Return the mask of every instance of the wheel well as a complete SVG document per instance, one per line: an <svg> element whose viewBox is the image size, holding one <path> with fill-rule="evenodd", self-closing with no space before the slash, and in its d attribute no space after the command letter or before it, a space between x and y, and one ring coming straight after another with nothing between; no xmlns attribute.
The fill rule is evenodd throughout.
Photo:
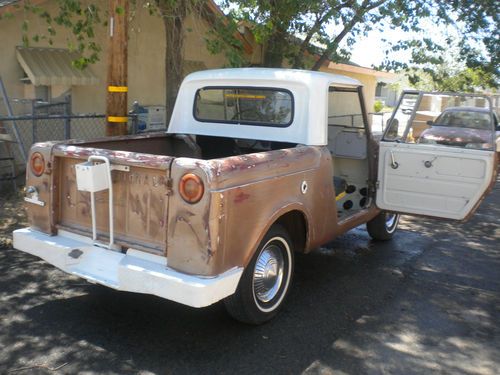
<svg viewBox="0 0 500 375"><path fill-rule="evenodd" d="M305 217L303 213L297 210L288 212L280 217L276 222L284 227L287 231L291 238L293 242L294 248L296 252L303 252L305 251L307 236L307 222Z"/></svg>

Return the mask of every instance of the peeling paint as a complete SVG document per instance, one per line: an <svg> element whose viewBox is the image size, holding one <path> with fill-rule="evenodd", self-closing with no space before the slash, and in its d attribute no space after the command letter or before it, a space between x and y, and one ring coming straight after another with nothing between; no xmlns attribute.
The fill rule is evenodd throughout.
<svg viewBox="0 0 500 375"><path fill-rule="evenodd" d="M248 199L250 196L250 194L248 194L242 191L241 191L235 196L234 201L234 203L239 204L237 203L241 203Z"/></svg>

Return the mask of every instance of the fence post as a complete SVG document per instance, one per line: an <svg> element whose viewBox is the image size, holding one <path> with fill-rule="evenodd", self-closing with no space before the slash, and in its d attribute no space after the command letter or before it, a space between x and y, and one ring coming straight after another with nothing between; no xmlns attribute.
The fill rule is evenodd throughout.
<svg viewBox="0 0 500 375"><path fill-rule="evenodd" d="M32 117L32 143L31 141L32 144L36 143L37 133L37 129L36 110L36 103L37 99L32 99L31 104L32 102L32 109L31 107Z"/></svg>
<svg viewBox="0 0 500 375"><path fill-rule="evenodd" d="M22 159L25 164L27 160L26 152L23 141L20 135L16 122L12 119L12 130L17 141L18 146ZM0 92L2 95L4 103L6 107L8 116L13 117L14 115L7 94L2 78L0 76Z"/></svg>
<svg viewBox="0 0 500 375"><path fill-rule="evenodd" d="M71 113L71 95L67 95L65 99L64 110L65 120L64 135L65 139L71 139L71 121L70 117Z"/></svg>

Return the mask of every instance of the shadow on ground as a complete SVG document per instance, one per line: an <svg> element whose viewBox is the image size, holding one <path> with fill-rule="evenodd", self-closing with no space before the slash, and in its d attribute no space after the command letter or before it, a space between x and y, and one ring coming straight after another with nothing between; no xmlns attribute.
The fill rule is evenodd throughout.
<svg viewBox="0 0 500 375"><path fill-rule="evenodd" d="M47 369L65 365L57 372L68 373L88 371L100 373L300 373L426 373L433 372L456 373L493 373L500 364L499 353L500 259L500 192L497 188L470 223L458 224L420 219L405 220L393 241L382 243L371 242L364 229L357 229L307 256L297 256L294 286L287 304L279 317L264 326L252 327L239 324L228 317L221 304L198 310L149 296L113 291L64 274L33 257L8 249L0 250L0 373L28 367L31 374L34 368L41 373L53 373Z"/></svg>

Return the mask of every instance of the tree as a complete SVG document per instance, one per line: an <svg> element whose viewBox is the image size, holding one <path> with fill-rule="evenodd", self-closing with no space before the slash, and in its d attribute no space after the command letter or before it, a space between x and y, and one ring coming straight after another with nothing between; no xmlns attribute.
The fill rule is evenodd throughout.
<svg viewBox="0 0 500 375"><path fill-rule="evenodd" d="M170 120L179 88L183 78L183 50L185 34L184 22L187 15L194 12L198 14L202 14L202 1L198 0L156 0L156 5L159 14L163 20L164 26L166 43L165 60L165 71L167 79L166 92L166 104L167 122Z"/></svg>
<svg viewBox="0 0 500 375"><path fill-rule="evenodd" d="M495 80L492 73L479 68L465 67L459 71L451 69L447 64L443 64L431 69L410 69L407 73L408 77L408 81L412 87L420 90L429 91L456 92L468 92L472 93L487 90L494 91L498 88L498 84Z"/></svg>
<svg viewBox="0 0 500 375"><path fill-rule="evenodd" d="M460 30L462 37L461 51L469 66L480 65L498 75L499 54L498 50L499 36L497 29L499 15L497 9L497 3L493 0L419 0L311 0L307 1L295 0L220 0L233 22L245 21L252 25L256 41L265 48L262 66L287 66L317 70L328 60L337 61L344 61L349 58L348 48L356 42L356 38L374 29L382 30L386 26L403 32L422 31L421 19L429 18L438 23L454 25ZM415 53L414 58L439 63L427 54L420 51L433 52L445 49L429 37L420 39L406 40L391 47L391 50L412 49L421 53ZM383 65L387 68L403 68L406 64L388 59ZM482 44L489 54L480 58L474 53L477 43Z"/></svg>

